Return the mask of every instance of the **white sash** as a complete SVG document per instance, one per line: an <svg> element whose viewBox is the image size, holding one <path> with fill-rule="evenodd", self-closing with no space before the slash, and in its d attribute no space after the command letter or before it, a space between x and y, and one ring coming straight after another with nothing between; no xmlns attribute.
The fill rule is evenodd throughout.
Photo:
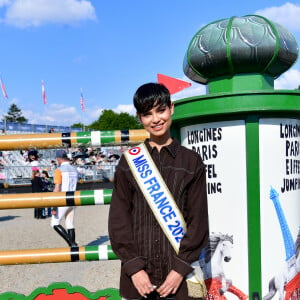
<svg viewBox="0 0 300 300"><path fill-rule="evenodd" d="M143 143L124 152L124 154L134 177L144 195L146 200L159 224L176 252L178 255L180 242L186 231L186 223L173 197L147 149ZM205 286L203 280L203 274L198 261L191 264L194 269L194 271L187 276L187 282L191 282L198 285L201 284L201 295L197 294L197 297L203 297Z"/></svg>

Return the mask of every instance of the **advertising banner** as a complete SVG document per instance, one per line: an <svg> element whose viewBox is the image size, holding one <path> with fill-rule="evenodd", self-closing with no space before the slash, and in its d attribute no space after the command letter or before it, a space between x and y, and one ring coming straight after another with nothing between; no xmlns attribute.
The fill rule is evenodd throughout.
<svg viewBox="0 0 300 300"><path fill-rule="evenodd" d="M247 299L248 286L247 211L246 168L245 131L245 122L241 120L235 121L218 122L194 125L181 128L181 141L182 145L195 151L200 154L206 166L208 203L209 209L210 235L210 249L205 249L211 252L211 256L210 261L207 261L207 253L202 253L200 259L209 291L211 297L218 297L221 290L227 299Z"/></svg>
<svg viewBox="0 0 300 300"><path fill-rule="evenodd" d="M262 292L265 300L272 299L300 299L300 218L300 120L292 119L279 119L261 119L259 123L260 173L260 194L261 216L261 242L262 264Z"/></svg>

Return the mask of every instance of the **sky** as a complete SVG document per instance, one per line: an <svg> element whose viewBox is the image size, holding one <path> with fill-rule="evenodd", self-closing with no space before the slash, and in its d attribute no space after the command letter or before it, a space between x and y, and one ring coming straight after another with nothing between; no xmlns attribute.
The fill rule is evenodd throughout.
<svg viewBox="0 0 300 300"><path fill-rule="evenodd" d="M174 100L207 93L204 85L194 83L185 77L182 66L185 53L192 38L203 26L220 19L256 14L262 15L286 28L295 38L300 46L300 0L288 2L276 0L228 1L212 0L208 1L194 0L153 0L149 1L135 0L93 0L0 0L0 34L1 38L0 59L0 74L9 99L0 94L0 117L7 113L9 107L13 102L21 109L23 114L31 124L62 125L68 126L78 122L88 125L97 120L104 108L119 112L135 113L132 103L133 95L138 87L147 82L157 82L157 73L191 82L193 86L171 96ZM275 89L294 89L300 85L300 64L299 59L291 68L275 81ZM44 105L41 81L43 80L47 103ZM81 109L80 100L81 94L84 99L85 110Z"/></svg>

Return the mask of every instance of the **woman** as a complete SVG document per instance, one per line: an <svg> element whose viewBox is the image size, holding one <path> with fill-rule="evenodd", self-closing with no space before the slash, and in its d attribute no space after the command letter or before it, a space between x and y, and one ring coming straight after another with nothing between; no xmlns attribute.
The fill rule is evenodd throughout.
<svg viewBox="0 0 300 300"><path fill-rule="evenodd" d="M198 260L201 249L205 246L208 240L208 219L205 166L200 156L195 152L181 146L178 140L172 138L170 134L174 105L171 101L169 92L162 84L150 83L142 86L137 90L134 99L134 105L137 111L137 116L150 136L144 143L152 159L158 168L164 181L173 196L176 205L180 211L187 225L186 231L181 240L178 254L176 252L150 207L140 187L140 182L134 176L126 158L122 156L115 173L114 188L111 201L108 226L111 245L114 251L121 261L120 288L120 294L125 300L148 299L168 299L183 300L198 299L203 297L193 292L185 277L193 271L190 264ZM156 193L158 187L154 182L149 165L143 165L143 156L136 156L135 162L139 171L143 173L141 183L153 192L153 200L158 201L164 201L160 198L163 193ZM166 203L159 211L168 220L173 220L174 205ZM140 152L131 152L133 156ZM149 181L154 185L148 186Z"/></svg>
<svg viewBox="0 0 300 300"><path fill-rule="evenodd" d="M41 174L42 184L43 182L43 192L53 192L54 186L52 179L50 178L47 170L43 170ZM50 217L52 216L51 211L51 207L47 207L43 209L43 215L46 217Z"/></svg>
<svg viewBox="0 0 300 300"><path fill-rule="evenodd" d="M52 192L54 187L53 184L53 182L51 178L50 178L47 170L43 170L41 174L41 178L43 183L43 192Z"/></svg>
<svg viewBox="0 0 300 300"><path fill-rule="evenodd" d="M39 166L39 160L38 151L36 150L32 150L28 152L28 159L29 163L32 167L32 169Z"/></svg>
<svg viewBox="0 0 300 300"><path fill-rule="evenodd" d="M32 189L32 193L38 193L43 191L43 184L42 180L40 176L40 172L38 168L37 167L33 167L32 170L31 183ZM43 208L35 208L34 211L34 218L41 219L39 218L44 218L43 213Z"/></svg>

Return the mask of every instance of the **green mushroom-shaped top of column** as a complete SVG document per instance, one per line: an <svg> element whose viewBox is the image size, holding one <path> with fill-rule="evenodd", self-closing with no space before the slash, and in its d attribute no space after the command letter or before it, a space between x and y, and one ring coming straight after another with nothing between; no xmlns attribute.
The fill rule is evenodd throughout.
<svg viewBox="0 0 300 300"><path fill-rule="evenodd" d="M274 80L291 67L297 59L298 55L298 46L294 37L284 27L261 16L255 15L248 15L243 17L234 17L213 22L207 25L198 31L192 39L188 47L184 60L183 70L187 77L196 82L209 85L209 92L215 93L218 92L230 92L248 90L274 89Z"/></svg>

